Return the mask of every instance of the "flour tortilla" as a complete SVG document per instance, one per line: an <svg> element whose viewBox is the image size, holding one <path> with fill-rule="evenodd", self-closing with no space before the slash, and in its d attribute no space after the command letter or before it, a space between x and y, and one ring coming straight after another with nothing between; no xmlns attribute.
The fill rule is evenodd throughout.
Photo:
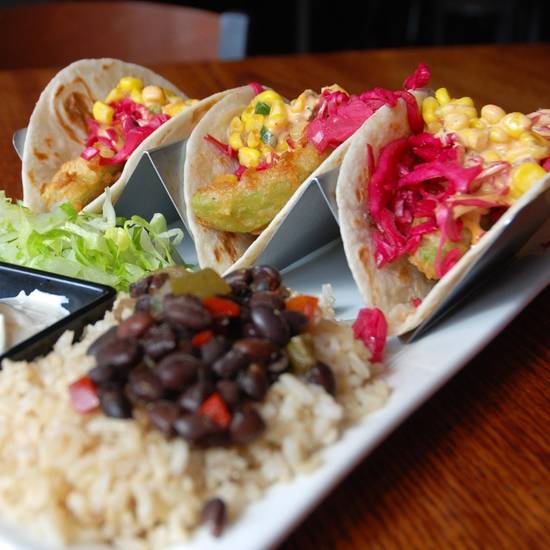
<svg viewBox="0 0 550 550"><path fill-rule="evenodd" d="M383 107L370 118L371 124L362 127L353 137L347 154L342 164L336 190L340 228L345 252L349 266L366 305L380 308L384 313L388 322L390 334L397 335L406 333L420 325L446 297L475 260L491 246L511 217L526 204L550 188L550 175L543 178L518 200L476 244L438 281L430 281L404 257L377 269L374 259L373 231L366 208L366 192L369 175L367 144L372 145L375 161L378 157L380 149L392 141L410 135L404 102L400 101L395 110ZM418 298L423 301L417 308L413 304L413 300Z"/></svg>
<svg viewBox="0 0 550 550"><path fill-rule="evenodd" d="M145 85L157 85L175 92L184 99L189 98L170 82L147 68L115 59L103 58L76 61L59 72L48 84L37 101L29 122L23 154L22 169L24 204L36 212L48 210L40 194L41 185L50 181L63 163L79 156L84 148L88 132L87 119L91 117L91 111L94 101L103 100L123 76L133 76L142 79ZM112 198L116 201L145 150L188 137L196 124L211 106L221 99L226 91L209 97L190 107L169 120L142 142L138 148L130 155L119 178L111 187ZM87 205L83 210L96 212L101 209L105 197L103 193Z"/></svg>
<svg viewBox="0 0 550 550"><path fill-rule="evenodd" d="M215 176L225 173L234 173L239 163L217 151L215 146L203 139L208 133L223 142L227 140L227 129L233 117L240 115L256 94L249 85L239 88L235 89L215 106L208 113L195 128L188 142L184 176L184 189L188 224L194 238L200 268L210 267L221 273L226 273L232 270L252 265L264 249L313 178L340 165L349 145L349 139L333 151L311 175L301 184L292 197L263 231L258 236L227 232L209 228L199 223L191 206L192 197L197 190L209 185Z"/></svg>

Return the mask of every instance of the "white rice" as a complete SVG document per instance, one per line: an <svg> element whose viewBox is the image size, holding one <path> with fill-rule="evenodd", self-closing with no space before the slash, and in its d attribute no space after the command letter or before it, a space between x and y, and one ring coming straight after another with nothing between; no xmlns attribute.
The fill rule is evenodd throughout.
<svg viewBox="0 0 550 550"><path fill-rule="evenodd" d="M105 319L88 327L81 342L72 345L72 333L65 333L48 356L30 363L5 361L0 376L0 515L3 520L23 527L43 543L57 548L67 544L106 543L125 550L159 548L187 539L198 522L202 504L214 495L223 498L228 506L231 520L236 520L246 505L259 498L267 487L278 482L287 482L299 473L311 471L320 464L320 450L338 439L345 426L384 404L389 392L386 383L374 376L382 367L369 364L369 352L353 336L349 326L334 322L329 288L324 288L322 304L325 318L315 329L314 339L317 356L333 368L337 384L336 400L318 386L306 383L293 375L285 374L273 385L259 409L268 426L263 436L244 448L191 449L181 438L167 439L162 433L150 427L144 415L137 414L137 421L111 419L98 412L85 415L76 413L69 403L67 386L93 367L93 359L84 353L90 343L116 322L112 312Z"/></svg>

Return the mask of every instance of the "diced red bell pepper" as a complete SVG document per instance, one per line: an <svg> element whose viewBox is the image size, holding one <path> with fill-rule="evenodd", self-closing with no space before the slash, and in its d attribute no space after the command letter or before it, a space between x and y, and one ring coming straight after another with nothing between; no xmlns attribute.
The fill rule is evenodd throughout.
<svg viewBox="0 0 550 550"><path fill-rule="evenodd" d="M205 330L200 332L199 332L192 337L191 342L194 347L200 347L210 341L214 335L211 330Z"/></svg>
<svg viewBox="0 0 550 550"><path fill-rule="evenodd" d="M240 307L238 304L231 300L214 296L209 298L203 299L203 303L215 318L220 317L238 317L240 314Z"/></svg>
<svg viewBox="0 0 550 550"><path fill-rule="evenodd" d="M215 392L206 399L201 405L198 410L198 414L200 415L209 417L213 422L223 428L227 428L231 421L231 413L225 402L219 393Z"/></svg>
<svg viewBox="0 0 550 550"><path fill-rule="evenodd" d="M304 314L307 318L311 320L317 311L318 307L318 298L313 296L304 295L300 295L289 298L286 302L286 306L288 310L296 311Z"/></svg>
<svg viewBox="0 0 550 550"><path fill-rule="evenodd" d="M76 411L82 413L88 413L98 408L100 404L97 387L89 376L84 376L69 385L69 393L71 404Z"/></svg>
<svg viewBox="0 0 550 550"><path fill-rule="evenodd" d="M411 300L411 305L414 307L418 307L422 302L422 300L418 297L413 297Z"/></svg>

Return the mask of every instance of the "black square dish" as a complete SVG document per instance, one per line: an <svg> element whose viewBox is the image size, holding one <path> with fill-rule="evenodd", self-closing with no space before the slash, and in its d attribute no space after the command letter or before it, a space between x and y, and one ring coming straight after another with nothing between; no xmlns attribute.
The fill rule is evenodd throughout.
<svg viewBox="0 0 550 550"><path fill-rule="evenodd" d="M28 294L36 289L44 292L67 296L68 302L64 306L70 314L0 355L0 369L2 360L8 358L14 360L30 360L51 350L52 346L65 330L74 330L76 339L80 336L84 327L88 324L100 319L112 305L116 296L116 290L108 286L0 262L0 298L14 297L22 290Z"/></svg>

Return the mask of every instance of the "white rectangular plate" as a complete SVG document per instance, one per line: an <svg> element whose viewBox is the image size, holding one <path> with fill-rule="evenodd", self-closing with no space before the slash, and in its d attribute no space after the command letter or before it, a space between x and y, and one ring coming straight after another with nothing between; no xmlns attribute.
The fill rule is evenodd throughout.
<svg viewBox="0 0 550 550"><path fill-rule="evenodd" d="M536 254L525 256L496 273L489 283L480 288L450 315L423 337L411 344L405 344L397 339L390 340L386 354L388 369L387 380L393 391L385 407L367 417L344 433L342 438L323 453L323 465L311 474L300 476L291 483L277 485L270 489L261 500L250 506L234 525L228 527L221 538L215 540L203 529L199 529L195 537L187 544L174 547L180 550L228 550L238 548L253 550L273 547L283 540L300 521L363 459L402 422L459 370L520 312L550 281L550 253L538 246ZM333 285L338 317L345 319L353 318L361 306L361 299L346 264L342 248L336 244L320 255L288 271L284 278L285 284L295 290L317 295L322 284L329 282ZM23 539L23 535L0 525L0 550L23 549L36 550L40 547ZM550 223L539 233L536 242L547 242Z"/></svg>

